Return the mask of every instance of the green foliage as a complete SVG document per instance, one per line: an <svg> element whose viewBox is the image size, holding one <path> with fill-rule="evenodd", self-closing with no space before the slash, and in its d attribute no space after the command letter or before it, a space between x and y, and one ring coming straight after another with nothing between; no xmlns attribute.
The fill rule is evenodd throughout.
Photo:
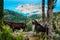
<svg viewBox="0 0 60 40"><path fill-rule="evenodd" d="M32 24L30 20L27 24L27 31L31 31L32 29Z"/></svg>
<svg viewBox="0 0 60 40"><path fill-rule="evenodd" d="M55 34L54 35L53 39L56 40L60 40L60 31L56 30L57 29L56 26L58 20L60 20L60 19L57 19L57 16L60 17L60 12L56 12L58 13L54 13L53 18L52 24L54 29ZM59 26L58 24L57 28Z"/></svg>
<svg viewBox="0 0 60 40"><path fill-rule="evenodd" d="M23 40L23 36L24 34L22 30L21 29L18 35L17 35L12 32L11 28L8 27L10 26L4 25L2 26L3 30L1 31L0 32L0 40ZM14 34L14 35L13 36L13 34ZM15 35L16 35L16 36L15 37Z"/></svg>
<svg viewBox="0 0 60 40"><path fill-rule="evenodd" d="M2 31L0 31L0 39L3 40L12 40L13 38L12 34L11 36L12 30L10 28L5 25L2 26Z"/></svg>
<svg viewBox="0 0 60 40"><path fill-rule="evenodd" d="M60 34L59 36L60 33L60 32L59 32L56 30L53 37L54 40L60 40Z"/></svg>
<svg viewBox="0 0 60 40"><path fill-rule="evenodd" d="M56 26L54 20L52 22L53 30L56 30Z"/></svg>
<svg viewBox="0 0 60 40"><path fill-rule="evenodd" d="M60 35L60 31L56 30L55 29L55 33Z"/></svg>
<svg viewBox="0 0 60 40"><path fill-rule="evenodd" d="M30 16L29 17L29 18L34 19L40 19L41 17L41 15L39 14L34 14Z"/></svg>
<svg viewBox="0 0 60 40"><path fill-rule="evenodd" d="M23 40L24 38L23 39L24 35L22 28L19 32L20 32L19 35L16 36L16 40Z"/></svg>
<svg viewBox="0 0 60 40"><path fill-rule="evenodd" d="M41 20L41 15L39 14L32 15L27 17L17 13L18 12L16 12L9 10L5 10L4 13L4 20L7 20L13 22L18 22L16 23L20 22L18 23L22 22L26 22L27 26L27 31L31 31L32 29L32 22L31 24L32 19L35 19L39 20L37 19ZM14 34L9 27L4 25L2 28L3 28L3 32L0 31L0 40L5 40L6 37L6 40L23 40L24 38L23 39L24 34L21 28L20 32L19 30L19 35L11 35ZM52 24L54 31L56 34L60 34L60 32L56 30L55 31L56 27L56 23L55 25L56 17L57 16L59 16L60 18L60 12L56 12L58 13L54 13L53 18ZM55 38L53 39L59 39L57 38L53 37ZM59 18L59 20L60 20L60 19Z"/></svg>

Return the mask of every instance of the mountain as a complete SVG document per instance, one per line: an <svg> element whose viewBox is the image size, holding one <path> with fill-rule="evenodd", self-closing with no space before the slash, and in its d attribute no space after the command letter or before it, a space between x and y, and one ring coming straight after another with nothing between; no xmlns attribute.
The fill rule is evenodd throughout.
<svg viewBox="0 0 60 40"><path fill-rule="evenodd" d="M13 22L18 22L16 23L21 22L25 22L27 18L28 17L24 16L23 15L18 13L14 11L9 10L5 9L7 10L4 10L4 20L7 20Z"/></svg>
<svg viewBox="0 0 60 40"><path fill-rule="evenodd" d="M33 19L40 19L41 17L41 15L39 14L35 14L28 16L28 17L18 13L19 12L17 12L10 10L5 9L4 12L4 20L7 20L8 21L20 23L21 22L28 22L32 20ZM52 16L59 16L60 18L60 12L54 12L54 15Z"/></svg>
<svg viewBox="0 0 60 40"><path fill-rule="evenodd" d="M28 17L32 19L37 19L41 18L41 15L39 14L34 14Z"/></svg>
<svg viewBox="0 0 60 40"><path fill-rule="evenodd" d="M4 20L5 20L13 22L18 22L16 23L21 22L25 22L30 20L31 19L39 19L41 17L40 14L34 14L30 16L28 16L28 17L18 13L17 12L5 9L4 12Z"/></svg>

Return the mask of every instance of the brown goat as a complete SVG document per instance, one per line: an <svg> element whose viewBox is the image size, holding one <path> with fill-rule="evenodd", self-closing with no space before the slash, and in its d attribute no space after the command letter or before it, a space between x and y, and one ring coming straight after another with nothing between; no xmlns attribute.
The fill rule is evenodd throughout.
<svg viewBox="0 0 60 40"><path fill-rule="evenodd" d="M19 29L18 30L22 28L24 32L25 30L26 32L26 27L27 27L25 23L17 23L6 21L4 21L5 26L6 25L7 25L11 26L9 27L12 28L13 32L15 29Z"/></svg>

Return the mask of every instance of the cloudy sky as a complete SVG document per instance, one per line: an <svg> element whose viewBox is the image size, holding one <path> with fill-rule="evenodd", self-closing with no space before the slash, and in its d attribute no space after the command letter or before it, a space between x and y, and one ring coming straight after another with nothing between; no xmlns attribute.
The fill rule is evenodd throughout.
<svg viewBox="0 0 60 40"><path fill-rule="evenodd" d="M42 10L41 3L42 5L42 0L17 0L19 1L15 0L4 0L4 9L8 9L11 10L16 11L22 14L26 15L30 14L28 15L35 14L39 14L40 13L41 15L41 8ZM56 8L55 6L54 11L56 12L60 11L60 2L59 4L60 0L58 0L56 4ZM48 6L47 5L47 0L45 2L45 6ZM45 7L45 13L47 9L47 8L48 7Z"/></svg>

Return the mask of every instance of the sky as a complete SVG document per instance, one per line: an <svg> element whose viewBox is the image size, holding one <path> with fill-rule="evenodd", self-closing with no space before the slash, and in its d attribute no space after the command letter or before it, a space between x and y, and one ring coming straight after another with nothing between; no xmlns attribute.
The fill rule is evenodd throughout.
<svg viewBox="0 0 60 40"><path fill-rule="evenodd" d="M42 6L41 8L42 0L4 0L4 9L8 9L11 10L18 12L21 14L28 15L29 14L30 15L35 13L39 14L37 13L41 13L41 10ZM56 7L55 5L54 12L56 12L60 11L60 0L57 0ZM47 0L45 0L45 5L46 7L47 5ZM45 7L45 11L47 8ZM32 10L31 11L31 9L32 9Z"/></svg>

